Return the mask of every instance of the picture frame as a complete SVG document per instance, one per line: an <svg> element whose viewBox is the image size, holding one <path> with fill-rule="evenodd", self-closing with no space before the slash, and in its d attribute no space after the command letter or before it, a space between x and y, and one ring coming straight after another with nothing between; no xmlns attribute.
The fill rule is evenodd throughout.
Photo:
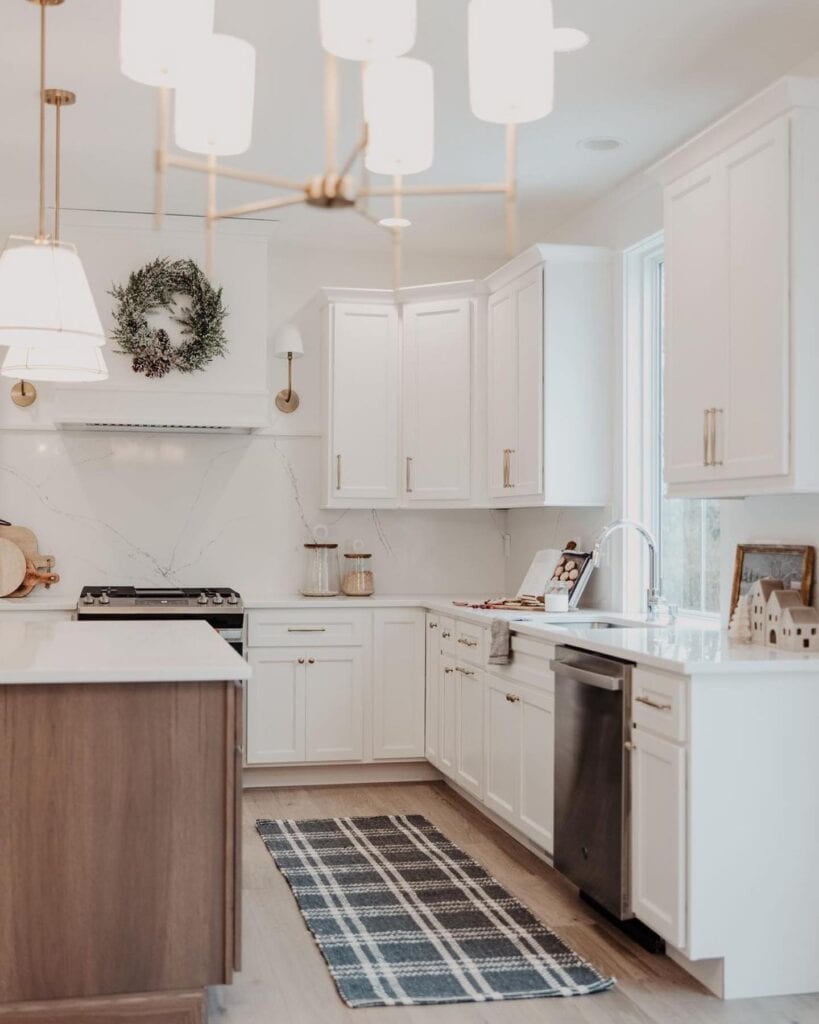
<svg viewBox="0 0 819 1024"><path fill-rule="evenodd" d="M737 545L732 591L730 614L732 615L741 596L747 593L756 581L763 578L783 579L786 589L799 590L803 604L810 606L812 599L816 551L813 546L803 545L750 544Z"/></svg>

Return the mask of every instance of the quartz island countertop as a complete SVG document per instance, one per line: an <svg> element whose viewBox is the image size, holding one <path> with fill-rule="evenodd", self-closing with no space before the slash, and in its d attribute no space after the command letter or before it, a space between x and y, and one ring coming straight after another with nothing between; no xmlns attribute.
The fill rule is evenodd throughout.
<svg viewBox="0 0 819 1024"><path fill-rule="evenodd" d="M0 623L0 685L21 684L116 683L239 680L250 678L250 666L204 621L117 621L113 622L39 621L35 618L16 618Z"/></svg>

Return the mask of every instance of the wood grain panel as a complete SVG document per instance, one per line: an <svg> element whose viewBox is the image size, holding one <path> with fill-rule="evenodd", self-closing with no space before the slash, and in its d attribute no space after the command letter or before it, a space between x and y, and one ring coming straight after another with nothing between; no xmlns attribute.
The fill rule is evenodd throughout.
<svg viewBox="0 0 819 1024"><path fill-rule="evenodd" d="M107 997L100 999L65 1000L4 1007L0 1008L0 1024L202 1024L205 1020L205 1004L203 991L187 993L155 994Z"/></svg>
<svg viewBox="0 0 819 1024"><path fill-rule="evenodd" d="M0 946L0 1003L195 989L225 981L228 940L226 881L233 829L226 812L234 755L233 742L227 743L228 715L233 729L233 686L225 683L8 686L0 690Z"/></svg>

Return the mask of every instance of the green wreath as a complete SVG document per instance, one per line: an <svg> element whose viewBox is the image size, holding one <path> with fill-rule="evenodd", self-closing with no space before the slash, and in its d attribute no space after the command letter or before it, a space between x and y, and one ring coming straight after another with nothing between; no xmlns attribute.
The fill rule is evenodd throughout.
<svg viewBox="0 0 819 1024"><path fill-rule="evenodd" d="M227 345L223 324L227 311L222 301L222 288L215 289L194 261L187 259L173 261L167 258L157 258L131 274L125 286L114 286L110 293L115 301L113 338L120 346L119 351L132 356L132 370L152 378L162 377L173 369L186 373L202 370L217 356L224 356ZM181 328L183 340L175 347L164 329L153 329L148 320L149 315L161 309L166 310ZM178 311L175 298L178 294L189 298L189 306Z"/></svg>

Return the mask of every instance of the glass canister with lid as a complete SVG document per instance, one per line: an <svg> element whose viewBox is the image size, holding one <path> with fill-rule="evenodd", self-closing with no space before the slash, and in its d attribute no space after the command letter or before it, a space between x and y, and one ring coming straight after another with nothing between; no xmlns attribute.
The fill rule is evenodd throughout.
<svg viewBox="0 0 819 1024"><path fill-rule="evenodd" d="M371 554L363 552L363 544L356 540L353 551L344 555L344 569L342 579L342 589L345 595L359 597L371 596L374 592L374 575L372 569Z"/></svg>
<svg viewBox="0 0 819 1024"><path fill-rule="evenodd" d="M304 578L301 592L304 597L330 597L337 596L340 590L339 583L338 547L337 543L328 543L324 538L304 545ZM318 528L313 533L318 537L320 532ZM324 528L322 536L327 537L327 532Z"/></svg>

